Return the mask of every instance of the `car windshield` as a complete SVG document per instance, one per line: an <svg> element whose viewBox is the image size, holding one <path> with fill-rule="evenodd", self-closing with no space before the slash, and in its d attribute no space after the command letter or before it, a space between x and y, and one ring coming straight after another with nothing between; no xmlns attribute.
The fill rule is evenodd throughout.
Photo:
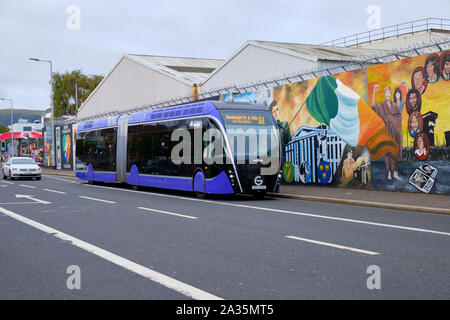
<svg viewBox="0 0 450 320"><path fill-rule="evenodd" d="M18 159L12 159L12 164L36 164L34 160L30 158L22 158Z"/></svg>

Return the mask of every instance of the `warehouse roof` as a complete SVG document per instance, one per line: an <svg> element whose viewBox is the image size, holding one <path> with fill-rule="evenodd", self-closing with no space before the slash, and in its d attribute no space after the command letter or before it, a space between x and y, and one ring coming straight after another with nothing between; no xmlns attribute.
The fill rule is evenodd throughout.
<svg viewBox="0 0 450 320"><path fill-rule="evenodd" d="M305 44L279 42L267 41L249 40L240 48L218 68L214 71L201 83L204 84L227 65L231 61L247 48L251 46L291 56L300 59L313 62L340 62L344 63L353 62L362 62L370 58L381 55L388 54L389 50L354 48Z"/></svg>
<svg viewBox="0 0 450 320"><path fill-rule="evenodd" d="M189 85L199 84L204 80L216 69L223 65L226 60L220 59L192 58L180 57L157 56L149 55L129 54L125 56L136 62L144 65Z"/></svg>
<svg viewBox="0 0 450 320"><path fill-rule="evenodd" d="M378 56L383 53L387 54L388 50L370 49L365 49L349 47L342 47L318 45L291 43L250 40L245 44L257 46L297 56L301 58L313 61L340 61L344 62L351 61L361 61L365 60L369 57Z"/></svg>

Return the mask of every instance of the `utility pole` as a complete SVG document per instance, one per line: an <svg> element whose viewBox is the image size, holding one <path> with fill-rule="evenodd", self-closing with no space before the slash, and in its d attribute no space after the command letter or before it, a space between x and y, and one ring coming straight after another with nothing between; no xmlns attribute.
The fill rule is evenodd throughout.
<svg viewBox="0 0 450 320"><path fill-rule="evenodd" d="M52 65L52 61L50 60L46 60L34 58L29 58L29 60L41 62L46 62L50 64L50 75L51 95L51 106L52 118L51 122L52 138L52 149L51 153L53 152L52 158L53 166L56 166L56 151L54 125L54 113L53 92L53 78Z"/></svg>

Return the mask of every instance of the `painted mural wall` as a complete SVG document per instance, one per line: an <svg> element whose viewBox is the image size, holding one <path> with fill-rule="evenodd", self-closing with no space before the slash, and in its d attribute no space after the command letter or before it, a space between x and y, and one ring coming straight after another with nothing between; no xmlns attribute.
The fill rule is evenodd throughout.
<svg viewBox="0 0 450 320"><path fill-rule="evenodd" d="M283 175L286 183L314 184L327 184L339 187L348 187L450 194L450 50L369 67L290 84L264 91L222 96L225 101L242 101L265 104L273 113L279 127L283 153Z"/></svg>

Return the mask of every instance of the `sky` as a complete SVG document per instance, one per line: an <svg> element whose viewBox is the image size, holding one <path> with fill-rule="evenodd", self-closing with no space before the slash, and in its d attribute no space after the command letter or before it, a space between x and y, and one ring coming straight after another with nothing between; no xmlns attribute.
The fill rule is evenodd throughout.
<svg viewBox="0 0 450 320"><path fill-rule="evenodd" d="M128 53L171 56L227 59L248 40L261 40L315 44L319 44L341 37L367 31L377 23L382 27L427 18L450 18L450 0L433 0L432 5L417 0L401 1L363 1L259 0L192 0L188 1L176 0L117 0L113 1L97 0L0 0L0 98L13 99L14 108L43 109L50 107L50 70L49 63L30 61L30 57L52 60L53 72L63 72L81 69L83 73L107 75L123 55ZM9 108L9 102L0 100L0 109ZM374 5L380 10L375 21L375 12L370 10Z"/></svg>

